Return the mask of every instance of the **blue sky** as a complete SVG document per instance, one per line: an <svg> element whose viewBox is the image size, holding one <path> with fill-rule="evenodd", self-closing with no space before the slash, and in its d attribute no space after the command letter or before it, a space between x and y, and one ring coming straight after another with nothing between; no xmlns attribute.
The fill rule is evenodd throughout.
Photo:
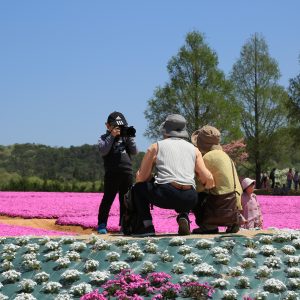
<svg viewBox="0 0 300 300"><path fill-rule="evenodd" d="M130 125L137 127L137 144L143 152L151 142L143 136L147 123L144 117L147 101L151 98L156 87L164 85L169 79L166 67L168 62L184 43L185 35L194 29L205 34L207 43L217 53L219 60L219 68L228 74L239 55L241 48L253 33L257 32L263 35L269 47L270 55L277 60L282 76L279 83L287 88L289 78L295 77L300 71L299 57L300 51L300 0L253 0L249 1L235 0L180 1L174 0L131 1L55 0L0 0L0 133L0 145L10 145L16 143L36 143L54 146L65 146L97 143L98 137L105 132L105 122L108 114L114 110L123 111Z"/></svg>

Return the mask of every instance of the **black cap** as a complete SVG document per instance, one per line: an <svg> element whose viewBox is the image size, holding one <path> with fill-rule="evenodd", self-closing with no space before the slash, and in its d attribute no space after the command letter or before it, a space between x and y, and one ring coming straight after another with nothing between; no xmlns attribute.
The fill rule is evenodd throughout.
<svg viewBox="0 0 300 300"><path fill-rule="evenodd" d="M108 116L107 123L114 126L126 126L128 125L126 120L123 114L119 112L115 111Z"/></svg>

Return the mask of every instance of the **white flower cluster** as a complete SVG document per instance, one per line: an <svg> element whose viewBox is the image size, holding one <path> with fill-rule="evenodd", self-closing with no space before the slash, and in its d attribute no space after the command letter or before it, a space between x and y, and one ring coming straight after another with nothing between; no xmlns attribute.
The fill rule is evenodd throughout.
<svg viewBox="0 0 300 300"><path fill-rule="evenodd" d="M44 245L50 241L50 238L49 237L45 237L41 239L37 242L41 245Z"/></svg>
<svg viewBox="0 0 300 300"><path fill-rule="evenodd" d="M265 256L272 256L272 255L274 256L275 255L277 250L271 245L263 245L260 249L260 253Z"/></svg>
<svg viewBox="0 0 300 300"><path fill-rule="evenodd" d="M45 244L45 248L50 251L52 251L60 249L60 244L58 242L54 241L51 241L51 240Z"/></svg>
<svg viewBox="0 0 300 300"><path fill-rule="evenodd" d="M186 263L194 265L198 264L202 262L202 260L200 256L201 255L199 255L195 253L193 253L185 255L183 261Z"/></svg>
<svg viewBox="0 0 300 300"><path fill-rule="evenodd" d="M120 254L116 252L112 251L113 252L109 252L106 256L106 260L110 262L117 261L119 260L120 256Z"/></svg>
<svg viewBox="0 0 300 300"><path fill-rule="evenodd" d="M155 271L156 266L157 264L150 261L144 261L142 267L141 271L143 274L147 274Z"/></svg>
<svg viewBox="0 0 300 300"><path fill-rule="evenodd" d="M292 239L292 244L296 249L300 249L300 239L294 239L293 241Z"/></svg>
<svg viewBox="0 0 300 300"><path fill-rule="evenodd" d="M12 283L13 283L19 280L21 276L21 273L14 270L8 270L10 271L3 272L2 275L7 282Z"/></svg>
<svg viewBox="0 0 300 300"><path fill-rule="evenodd" d="M9 298L3 294L1 292L0 294L0 300L8 300Z"/></svg>
<svg viewBox="0 0 300 300"><path fill-rule="evenodd" d="M96 283L101 284L105 282L109 279L110 275L110 273L106 271L96 271L91 273L90 274L90 279L91 281Z"/></svg>
<svg viewBox="0 0 300 300"><path fill-rule="evenodd" d="M79 261L81 258L80 254L76 251L70 250L71 251L67 251L66 256L70 261Z"/></svg>
<svg viewBox="0 0 300 300"><path fill-rule="evenodd" d="M213 266L210 265L206 263L202 263L194 267L193 272L194 273L200 276L208 276L213 275L216 271Z"/></svg>
<svg viewBox="0 0 300 300"><path fill-rule="evenodd" d="M46 261L55 261L59 258L61 257L62 253L61 247L60 249L55 251L51 251L43 256L46 258Z"/></svg>
<svg viewBox="0 0 300 300"><path fill-rule="evenodd" d="M91 260L87 260L85 263L84 268L85 272L89 272L87 273L91 272L96 271L99 265L99 262L95 260L89 259Z"/></svg>
<svg viewBox="0 0 300 300"><path fill-rule="evenodd" d="M16 255L15 252L12 252L8 251L10 252L5 252L1 253L1 256L4 262L4 260L7 261L12 261L14 260Z"/></svg>
<svg viewBox="0 0 300 300"><path fill-rule="evenodd" d="M128 249L127 253L128 255L129 260L133 261L140 260L142 259L145 254L143 252L138 245L139 244L133 243Z"/></svg>
<svg viewBox="0 0 300 300"><path fill-rule="evenodd" d="M286 290L287 289L285 284L281 281L277 279L273 278L266 280L263 286L264 290L273 293L280 293Z"/></svg>
<svg viewBox="0 0 300 300"><path fill-rule="evenodd" d="M46 293L55 294L59 292L59 291L62 287L62 286L59 282L49 281L51 282L47 282L43 287L42 290Z"/></svg>
<svg viewBox="0 0 300 300"><path fill-rule="evenodd" d="M76 241L74 237L64 237L60 239L59 243L62 244L71 244Z"/></svg>
<svg viewBox="0 0 300 300"><path fill-rule="evenodd" d="M250 258L245 258L241 261L240 266L245 269L246 269L254 267L256 263L255 260L254 260Z"/></svg>
<svg viewBox="0 0 300 300"><path fill-rule="evenodd" d="M99 239L99 238L96 234L92 233L94 234L91 234L87 242L89 244L94 245Z"/></svg>
<svg viewBox="0 0 300 300"><path fill-rule="evenodd" d="M300 277L300 268L296 267L290 267L292 268L288 268L286 271L287 275L287 277L296 278Z"/></svg>
<svg viewBox="0 0 300 300"><path fill-rule="evenodd" d="M63 292L57 295L54 300L73 300L73 297L68 294L67 292L63 291Z"/></svg>
<svg viewBox="0 0 300 300"><path fill-rule="evenodd" d="M9 244L4 245L3 249L3 253L6 252L8 253L15 252L21 247L19 246L11 243Z"/></svg>
<svg viewBox="0 0 300 300"><path fill-rule="evenodd" d="M234 277L241 276L244 272L244 270L239 266L235 267L229 267L228 270L228 275L232 277Z"/></svg>
<svg viewBox="0 0 300 300"><path fill-rule="evenodd" d="M63 268L67 268L69 265L71 261L70 260L68 257L61 257L56 260L57 266L59 269Z"/></svg>
<svg viewBox="0 0 300 300"><path fill-rule="evenodd" d="M292 266L298 266L298 265L300 261L300 256L290 255L286 255L286 257L284 259L284 263L289 266L291 267Z"/></svg>
<svg viewBox="0 0 300 300"><path fill-rule="evenodd" d="M225 241L221 243L221 247L225 248L229 250L232 250L234 248L235 244L236 244L234 240L228 240L226 241Z"/></svg>
<svg viewBox="0 0 300 300"><path fill-rule="evenodd" d="M221 289L226 289L229 284L229 281L226 280L222 278L217 278L219 279L216 279L210 283L214 286L213 287Z"/></svg>
<svg viewBox="0 0 300 300"><path fill-rule="evenodd" d="M48 281L50 276L48 273L44 272L39 272L41 273L37 273L34 277L35 281L38 283L42 283Z"/></svg>
<svg viewBox="0 0 300 300"><path fill-rule="evenodd" d="M156 254L158 249L158 245L157 245L151 241L149 240L148 240L145 245L144 247L144 251L147 253L151 253Z"/></svg>
<svg viewBox="0 0 300 300"><path fill-rule="evenodd" d="M290 278L288 282L288 286L290 290L299 290L300 288L300 278Z"/></svg>
<svg viewBox="0 0 300 300"><path fill-rule="evenodd" d="M198 277L195 275L182 275L180 278L179 282L181 283L185 283L194 282L198 281Z"/></svg>
<svg viewBox="0 0 300 300"><path fill-rule="evenodd" d="M273 239L272 236L264 235L266 236L263 236L259 238L259 242L262 244L271 244L273 243Z"/></svg>
<svg viewBox="0 0 300 300"><path fill-rule="evenodd" d="M296 250L296 248L294 246L290 245L285 245L285 246L281 248L281 250L284 254L291 255L295 254Z"/></svg>
<svg viewBox="0 0 300 300"><path fill-rule="evenodd" d="M228 250L225 248L223 248L218 246L213 248L210 250L211 255L214 256L221 254L228 254Z"/></svg>
<svg viewBox="0 0 300 300"><path fill-rule="evenodd" d="M281 243L291 241L291 233L289 232L285 232L279 231L279 232L273 235L273 241L276 242Z"/></svg>
<svg viewBox="0 0 300 300"><path fill-rule="evenodd" d="M27 270L37 270L41 268L41 263L40 261L36 259L36 254L34 253L29 253L31 254L27 254L23 255L23 257L22 266Z"/></svg>
<svg viewBox="0 0 300 300"><path fill-rule="evenodd" d="M196 248L201 249L207 249L211 248L214 243L214 241L207 239L202 239L198 241L197 242L195 246Z"/></svg>
<svg viewBox="0 0 300 300"><path fill-rule="evenodd" d="M16 244L20 246L24 246L24 245L28 244L29 240L29 237L25 236L21 237L15 239Z"/></svg>
<svg viewBox="0 0 300 300"><path fill-rule="evenodd" d="M85 250L87 246L86 245L85 243L81 242L73 242L75 243L71 244L70 249L74 251L81 252Z"/></svg>
<svg viewBox="0 0 300 300"><path fill-rule="evenodd" d="M89 284L85 283L81 283L77 285L71 287L70 292L73 296L78 297L79 295L79 297L92 291L92 286Z"/></svg>
<svg viewBox="0 0 300 300"><path fill-rule="evenodd" d="M1 265L0 265L3 270L6 271L13 269L14 266L12 262L8 260L4 259Z"/></svg>
<svg viewBox="0 0 300 300"><path fill-rule="evenodd" d="M240 278L239 276L236 284L237 287L242 289L249 288L250 286L250 281L248 277L244 276L240 276Z"/></svg>
<svg viewBox="0 0 300 300"><path fill-rule="evenodd" d="M127 262L123 261L119 261L117 262L112 262L109 267L109 270L113 273L118 273L123 270L125 269L129 269L130 267L130 266Z"/></svg>
<svg viewBox="0 0 300 300"><path fill-rule="evenodd" d="M191 253L193 248L191 246L185 245L183 245L179 247L178 252L180 254L185 255Z"/></svg>
<svg viewBox="0 0 300 300"><path fill-rule="evenodd" d="M63 273L61 275L61 279L68 282L73 282L79 279L81 274L83 273L75 269L69 269L67 270Z"/></svg>
<svg viewBox="0 0 300 300"><path fill-rule="evenodd" d="M268 268L267 266L262 266L258 268L256 272L256 277L259 278L267 278L272 274L273 270L272 268Z"/></svg>
<svg viewBox="0 0 300 300"><path fill-rule="evenodd" d="M170 255L168 251L169 250L165 250L165 251L159 253L159 254L161 261L166 262L172 262L174 258L174 256Z"/></svg>
<svg viewBox="0 0 300 300"><path fill-rule="evenodd" d="M224 291L223 296L222 300L223 299L226 300L236 300L238 295L238 292L234 289L229 289L231 290Z"/></svg>
<svg viewBox="0 0 300 300"><path fill-rule="evenodd" d="M269 296L269 292L265 291L262 291L260 290L256 292L254 296L255 298L253 299L258 300L268 300Z"/></svg>
<svg viewBox="0 0 300 300"><path fill-rule="evenodd" d="M114 243L116 246L123 246L127 244L128 244L128 240L125 238L119 238L115 240Z"/></svg>
<svg viewBox="0 0 300 300"><path fill-rule="evenodd" d="M265 265L270 268L276 269L280 269L282 262L280 258L280 257L271 256L271 257L266 258L265 262L264 260L264 265Z"/></svg>
<svg viewBox="0 0 300 300"><path fill-rule="evenodd" d="M39 250L40 246L38 244L34 243L29 243L31 244L27 244L25 247L27 253L37 253Z"/></svg>
<svg viewBox="0 0 300 300"><path fill-rule="evenodd" d="M0 244L3 244L6 240L6 238L4 237L0 237Z"/></svg>
<svg viewBox="0 0 300 300"><path fill-rule="evenodd" d="M33 295L26 293L21 293L17 295L14 299L15 300L36 300L36 299Z"/></svg>
<svg viewBox="0 0 300 300"><path fill-rule="evenodd" d="M19 284L18 286L23 292L28 293L32 292L34 289L34 288L37 284L36 282L30 279L23 279Z"/></svg>
<svg viewBox="0 0 300 300"><path fill-rule="evenodd" d="M176 237L172 238L169 242L169 245L172 246L177 246L184 245L186 241L186 239L181 237Z"/></svg>
<svg viewBox="0 0 300 300"><path fill-rule="evenodd" d="M174 264L172 268L172 272L176 274L180 274L184 273L185 268L186 269L183 263L179 262L178 264Z"/></svg>
<svg viewBox="0 0 300 300"><path fill-rule="evenodd" d="M244 257L253 258L255 258L257 255L257 251L251 248L249 248L245 250L243 254Z"/></svg>
<svg viewBox="0 0 300 300"><path fill-rule="evenodd" d="M232 257L228 254L220 253L218 255L217 253L214 257L214 259L215 263L220 264L227 265L229 262L231 258Z"/></svg>
<svg viewBox="0 0 300 300"><path fill-rule="evenodd" d="M299 300L299 296L298 298L299 294L297 292L293 291L287 291L284 296L283 300Z"/></svg>
<svg viewBox="0 0 300 300"><path fill-rule="evenodd" d="M98 239L95 243L93 247L93 250L106 250L110 249L111 244L106 241L102 239Z"/></svg>

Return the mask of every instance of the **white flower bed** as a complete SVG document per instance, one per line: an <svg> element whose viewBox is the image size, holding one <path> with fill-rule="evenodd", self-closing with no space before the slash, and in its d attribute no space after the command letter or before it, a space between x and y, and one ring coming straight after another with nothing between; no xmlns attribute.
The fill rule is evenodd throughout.
<svg viewBox="0 0 300 300"><path fill-rule="evenodd" d="M228 300L235 300L237 299L238 293L235 289L231 289L227 291L224 291L223 296L223 298L221 299Z"/></svg>
<svg viewBox="0 0 300 300"><path fill-rule="evenodd" d="M95 260L87 260L84 265L84 268L85 272L89 272L87 273L91 272L96 271L99 265L99 262Z"/></svg>
<svg viewBox="0 0 300 300"><path fill-rule="evenodd" d="M206 263L201 263L201 264L194 267L193 272L199 276L209 276L215 274L216 271L214 267Z"/></svg>
<svg viewBox="0 0 300 300"><path fill-rule="evenodd" d="M183 262L194 265L198 264L202 262L202 260L199 254L193 253L189 254L188 254L184 256Z"/></svg>
<svg viewBox="0 0 300 300"><path fill-rule="evenodd" d="M30 279L24 279L21 281L20 282L18 286L23 292L28 293L32 292L34 289L34 288L37 284L36 282Z"/></svg>
<svg viewBox="0 0 300 300"><path fill-rule="evenodd" d="M75 269L70 269L68 270L67 270L63 273L61 275L61 279L64 281L69 282L73 282L79 279L81 274L83 273Z"/></svg>
<svg viewBox="0 0 300 300"><path fill-rule="evenodd" d="M49 280L50 276L48 273L44 272L39 272L41 273L37 273L34 277L34 279L37 283L41 283L46 282Z"/></svg>
<svg viewBox="0 0 300 300"><path fill-rule="evenodd" d="M184 245L186 241L186 239L181 237L176 237L172 238L169 242L169 245L172 246L177 246Z"/></svg>
<svg viewBox="0 0 300 300"><path fill-rule="evenodd" d="M112 273L116 274L114 273L119 273L121 271L125 269L129 269L130 267L130 266L127 262L121 261L117 261L119 262L112 262L109 267L109 269Z"/></svg>
<svg viewBox="0 0 300 300"><path fill-rule="evenodd" d="M16 271L17 270L8 270L10 271L6 271L2 273L2 275L6 281L10 283L15 283L13 282L19 281L20 277L21 277L21 273Z"/></svg>
<svg viewBox="0 0 300 300"><path fill-rule="evenodd" d="M205 239L199 239L201 240L197 241L196 246L195 244L196 248L201 249L210 249L215 242L213 240Z"/></svg>
<svg viewBox="0 0 300 300"><path fill-rule="evenodd" d="M110 275L110 272L106 271L97 271L90 273L90 280L93 282L98 283L96 284L101 284L105 282L109 279Z"/></svg>
<svg viewBox="0 0 300 300"><path fill-rule="evenodd" d="M83 295L92 291L92 286L89 284L85 283L81 283L77 285L71 287L70 292L73 296L78 297L83 296Z"/></svg>
<svg viewBox="0 0 300 300"><path fill-rule="evenodd" d="M259 278L266 278L270 277L271 273L272 275L273 269L271 268L266 267L268 266L262 266L258 268L256 272L256 277Z"/></svg>
<svg viewBox="0 0 300 300"><path fill-rule="evenodd" d="M281 281L277 279L272 278L267 280L266 281L263 286L264 290L269 292L278 294L279 293L283 292L287 289L285 284Z"/></svg>
<svg viewBox="0 0 300 300"><path fill-rule="evenodd" d="M62 287L62 285L58 282L51 281L49 282L48 282L44 285L42 289L44 293L46 293L55 294L59 292Z"/></svg>
<svg viewBox="0 0 300 300"><path fill-rule="evenodd" d="M221 278L217 278L219 279L216 279L210 283L214 286L213 287L221 289L227 289L228 284L229 286L229 281L226 280Z"/></svg>
<svg viewBox="0 0 300 300"><path fill-rule="evenodd" d="M150 261L144 261L142 267L141 271L143 274L147 274L155 271L155 267L156 269L157 264Z"/></svg>
<svg viewBox="0 0 300 300"><path fill-rule="evenodd" d="M173 265L172 272L176 274L180 274L184 273L185 268L186 269L183 263L179 262L181 263L175 264Z"/></svg>

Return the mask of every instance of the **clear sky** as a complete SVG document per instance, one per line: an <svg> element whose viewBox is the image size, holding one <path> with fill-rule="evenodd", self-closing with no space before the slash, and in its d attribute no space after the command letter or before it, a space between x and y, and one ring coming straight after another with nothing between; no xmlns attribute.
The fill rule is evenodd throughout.
<svg viewBox="0 0 300 300"><path fill-rule="evenodd" d="M105 122L109 113L115 110L122 111L127 118L129 124L137 127L137 144L143 152L151 142L143 136L147 123L144 117L147 102L153 95L155 88L164 85L169 79L166 67L171 57L177 54L188 32L196 30L205 34L207 43L217 53L219 60L219 68L228 75L233 65L238 58L241 48L253 33L257 32L263 35L269 47L270 55L277 60L282 74L280 83L287 88L289 79L300 73L299 57L300 51L300 0L294 0L218 0L181 0L122 1L80 0L0 0L0 145L10 145L16 143L34 143L65 147L97 143L98 137L105 132Z"/></svg>

